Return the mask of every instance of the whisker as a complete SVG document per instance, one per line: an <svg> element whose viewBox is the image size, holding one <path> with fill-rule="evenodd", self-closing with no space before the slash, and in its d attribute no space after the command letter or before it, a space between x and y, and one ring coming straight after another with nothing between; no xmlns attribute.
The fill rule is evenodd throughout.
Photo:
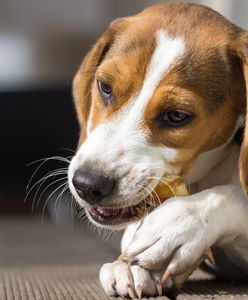
<svg viewBox="0 0 248 300"><path fill-rule="evenodd" d="M73 149L66 147L62 147L61 150L63 150L71 152L74 154L77 152ZM70 158L73 156L68 156L66 157Z"/></svg>
<svg viewBox="0 0 248 300"><path fill-rule="evenodd" d="M152 200L153 198L152 192L148 189L140 185L138 185L139 187L149 193L147 194L146 194L145 198L149 197L148 196L148 194L151 198ZM147 211L146 201L144 201L145 207L145 215Z"/></svg>
<svg viewBox="0 0 248 300"><path fill-rule="evenodd" d="M70 204L70 208L71 222L71 229L75 228L74 227L74 211L73 202L72 198L69 200Z"/></svg>
<svg viewBox="0 0 248 300"><path fill-rule="evenodd" d="M148 195L152 196L152 192L148 189L140 185L137 186L148 192L147 197Z"/></svg>
<svg viewBox="0 0 248 300"><path fill-rule="evenodd" d="M65 168L59 168L61 169L57 169L53 171L51 171L47 173L40 179L31 186L28 190L26 195L24 199L24 203L26 201L29 195L34 189L37 185L43 181L47 180L48 178L53 177L60 175L64 175L67 174L67 170L69 169Z"/></svg>
<svg viewBox="0 0 248 300"><path fill-rule="evenodd" d="M57 191L65 185L68 183L66 182L62 184L53 191L46 200L43 206L42 213L42 223L43 225L44 217L43 219L45 211L47 204L51 198L56 192ZM50 186L55 183L54 181L51 185L50 183ZM42 194L44 192L43 190Z"/></svg>
<svg viewBox="0 0 248 300"><path fill-rule="evenodd" d="M52 172L45 174L48 176L46 176L37 181L32 187L27 194L24 200L26 201L27 198L32 191L37 186L36 190L32 203L32 209L33 209L35 201L36 200L40 190L45 182L46 182L47 179L60 175L63 175L68 174L63 172L59 173L61 172L56 172L56 174L55 174ZM64 177L64 178L68 178L66 177L68 176ZM48 175L46 174L50 174Z"/></svg>
<svg viewBox="0 0 248 300"><path fill-rule="evenodd" d="M159 203L159 205L161 205L161 201L156 191L155 192L155 188L152 188L152 193L155 194L156 197ZM155 199L154 202L155 204Z"/></svg>
<svg viewBox="0 0 248 300"><path fill-rule="evenodd" d="M80 220L81 221L85 221L83 220L87 219L87 216L84 208L83 208L78 205L78 211L77 215Z"/></svg>
<svg viewBox="0 0 248 300"><path fill-rule="evenodd" d="M169 184L168 181L167 183L167 179L165 180L166 179L162 179L158 177L150 177L148 178L152 178L156 179L161 182L168 186L172 192L174 197L176 197L175 191L173 189ZM170 182L173 182L171 181L170 181L168 180Z"/></svg>
<svg viewBox="0 0 248 300"><path fill-rule="evenodd" d="M30 184L32 181L34 177L43 165L47 162L52 160L64 162L68 164L71 163L69 162L71 161L66 158L59 156L54 156L46 158L36 160L26 165L28 166L32 165L36 163L41 162L39 166L36 169L32 175L27 185L27 189L28 189Z"/></svg>
<svg viewBox="0 0 248 300"><path fill-rule="evenodd" d="M38 164L35 169L27 184L26 189L26 194L24 200L25 203L29 197L34 194L34 197L32 197L32 201L31 210L33 213L39 206L42 199L43 206L41 211L42 225L44 222L44 217L46 210L47 205L51 199L55 199L54 204L55 216L58 223L59 221L59 215L60 217L59 208L62 200L65 196L69 198L70 193L68 181L68 167L71 161L72 155L64 157L57 155L52 156L36 160L26 165L29 166ZM49 162L55 162L60 164L62 163L66 165L48 172L43 172L43 166ZM73 218L73 204L75 203L73 200L73 195L68 201L71 205L71 215ZM76 154L74 150L67 148L63 149L73 153L73 155ZM41 171L43 174L41 178L37 178ZM72 227L74 223L74 219L72 219ZM45 199L42 198L46 195ZM54 165L54 163L51 164Z"/></svg>
<svg viewBox="0 0 248 300"><path fill-rule="evenodd" d="M36 205L36 209L38 207L41 199L44 194L48 189L48 188L52 186L58 182L62 181L63 180L67 179L67 177L64 177L60 178L54 181L48 185L47 186L42 192L39 197ZM65 184L67 183L66 181Z"/></svg>
<svg viewBox="0 0 248 300"><path fill-rule="evenodd" d="M57 197L55 201L54 210L55 210L55 214L57 222L58 222L59 214L58 216L57 209L59 212L59 205L57 208L57 202L59 202L60 203L62 199L62 196L66 191L69 187L68 183L66 182L67 183Z"/></svg>

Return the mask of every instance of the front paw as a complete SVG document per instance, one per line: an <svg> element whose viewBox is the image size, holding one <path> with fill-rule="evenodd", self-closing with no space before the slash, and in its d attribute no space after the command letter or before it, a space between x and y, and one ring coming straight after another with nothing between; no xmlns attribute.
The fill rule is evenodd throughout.
<svg viewBox="0 0 248 300"><path fill-rule="evenodd" d="M176 285L181 285L183 280L192 273L192 272L200 263L204 258L204 253L215 242L214 230L208 223L207 219L199 209L198 203L192 203L178 198L172 201L169 201L145 217L143 222L136 232L131 242L123 254L122 259L130 263L134 263L149 270L157 271L166 270L162 280L165 281L169 278L182 278L176 281Z"/></svg>
<svg viewBox="0 0 248 300"><path fill-rule="evenodd" d="M154 296L158 296L162 295L162 286L160 280L160 274L150 272L139 266L135 265L131 266L125 262L119 260L112 263L107 263L102 266L99 276L101 284L105 291L107 295L111 296L115 296L128 297L132 299L137 298L141 299L143 295L149 297Z"/></svg>

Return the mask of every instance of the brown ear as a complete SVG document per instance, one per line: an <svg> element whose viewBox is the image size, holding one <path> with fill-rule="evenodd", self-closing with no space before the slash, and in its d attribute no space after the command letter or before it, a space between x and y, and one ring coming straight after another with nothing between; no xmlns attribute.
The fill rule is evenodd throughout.
<svg viewBox="0 0 248 300"><path fill-rule="evenodd" d="M81 142L85 139L87 122L90 109L91 101L91 86L94 79L96 69L100 64L104 58L111 46L118 33L119 33L126 28L128 22L127 19L118 19L113 21L108 28L85 57L77 73L74 78L73 83L73 95L75 103L77 114L81 129L81 133L80 142Z"/></svg>
<svg viewBox="0 0 248 300"><path fill-rule="evenodd" d="M242 186L247 198L248 198L248 32L242 32L238 37L235 42L231 43L231 49L241 62L243 72L244 84L242 81L243 88L245 89L246 101L245 108L246 106L245 113L245 125L243 137L243 141L241 147L239 161L240 178Z"/></svg>

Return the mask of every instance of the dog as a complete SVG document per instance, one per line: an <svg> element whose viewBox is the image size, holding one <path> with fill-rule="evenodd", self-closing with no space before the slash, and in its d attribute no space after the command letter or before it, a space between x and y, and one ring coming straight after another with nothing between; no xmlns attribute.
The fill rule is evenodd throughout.
<svg viewBox="0 0 248 300"><path fill-rule="evenodd" d="M248 32L234 25L218 13L204 6L194 4L166 3L149 7L138 14L113 21L84 59L73 81L73 92L78 119L81 130L78 149L70 164L68 178L71 191L79 205L83 206L90 221L98 226L113 230L126 229L120 246L126 259L104 264L100 271L100 281L106 293L111 296L134 297L161 295L166 288L173 287L173 283L195 265L200 256L211 246L216 264L206 261L205 268L223 278L233 280L244 280L248 278L248 124L247 120L248 58ZM152 192L165 173L181 176L190 188L190 196L171 198L147 215L139 223L135 214L137 205ZM241 132L242 143L236 138Z"/></svg>

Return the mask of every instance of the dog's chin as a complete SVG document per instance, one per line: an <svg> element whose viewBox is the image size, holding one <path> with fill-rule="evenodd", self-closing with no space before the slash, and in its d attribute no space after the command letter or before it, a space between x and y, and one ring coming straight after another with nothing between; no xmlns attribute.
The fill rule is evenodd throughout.
<svg viewBox="0 0 248 300"><path fill-rule="evenodd" d="M97 206L93 206L86 208L85 208L88 218L96 225L100 227L102 227L113 230L118 230L126 228L128 225L139 220L141 218L137 216L137 209L139 205L138 203L137 205L120 208L103 207Z"/></svg>

